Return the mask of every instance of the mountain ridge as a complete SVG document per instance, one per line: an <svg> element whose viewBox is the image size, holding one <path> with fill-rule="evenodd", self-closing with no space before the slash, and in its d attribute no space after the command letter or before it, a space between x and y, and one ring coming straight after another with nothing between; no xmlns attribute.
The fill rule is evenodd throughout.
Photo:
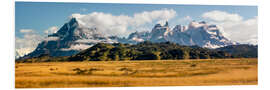
<svg viewBox="0 0 270 90"><path fill-rule="evenodd" d="M166 42L168 41L178 43L178 44L191 46L192 45L197 45L201 47L214 48L223 47L229 45L234 45L238 44L238 43L231 41L223 35L219 28L215 25L210 25L203 21L201 22L191 22L188 27L179 25L177 25L171 30L169 27L168 23L167 21L165 25L156 24L150 33L149 36L145 36L140 38L136 37L138 39L144 39L142 41L162 42ZM146 38L145 40L145 37L149 37L150 38ZM137 36L141 36L139 35L134 35ZM128 37L131 38L133 37Z"/></svg>
<svg viewBox="0 0 270 90"><path fill-rule="evenodd" d="M167 21L164 25L156 24L150 32L136 32L129 34L128 38L122 38L115 36L106 36L99 32L97 27L86 27L85 25L81 25L82 22L73 17L70 21L64 24L57 32L52 34L48 36L45 40L38 44L37 48L32 52L22 57L24 58L37 57L44 54L47 54L51 56L69 56L73 55L94 45L98 43L125 43L134 44L145 41L158 42L172 42L177 44L190 46L195 45L202 47L213 48L223 47L229 45L236 45L237 43L231 41L222 35L219 28L215 25L211 25L203 21L201 22L192 22L187 26L176 25L173 29L169 28L169 24Z"/></svg>
<svg viewBox="0 0 270 90"><path fill-rule="evenodd" d="M48 55L41 55L37 57L35 57L24 59L16 60L16 62L51 62L74 61L116 61L137 60L173 60L196 59L222 59L245 58L257 58L258 56L258 52L257 50L258 46L254 45L249 45L245 44L239 45L231 45L219 48L214 49L204 48L197 46L188 46L180 45L175 43L167 42L154 43L147 41L143 42L141 42L137 44L131 44L115 43L111 44L105 43L98 43L91 47L81 51L79 53L69 56L64 56L52 57Z"/></svg>

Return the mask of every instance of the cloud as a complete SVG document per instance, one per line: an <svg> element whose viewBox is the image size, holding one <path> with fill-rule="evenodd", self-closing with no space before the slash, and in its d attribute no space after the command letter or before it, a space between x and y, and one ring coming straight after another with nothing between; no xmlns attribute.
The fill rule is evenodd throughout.
<svg viewBox="0 0 270 90"><path fill-rule="evenodd" d="M46 30L44 30L44 33L47 35L52 34L57 32L59 28L57 26L53 26L51 27Z"/></svg>
<svg viewBox="0 0 270 90"><path fill-rule="evenodd" d="M23 37L15 37L15 46L16 50L20 55L24 55L33 51L37 46L43 39L44 38L33 30L31 29L22 29L21 28L20 33L23 34ZM23 52L19 50L24 50Z"/></svg>
<svg viewBox="0 0 270 90"><path fill-rule="evenodd" d="M31 29L21 29L19 30L20 32L23 36L24 37L15 37L15 46L16 50L20 55L24 55L33 51L38 45L38 44L44 40L55 39L53 38L47 38L47 35L54 33L56 33L58 29L58 27L54 26L51 27L47 29L43 31L45 32L42 34L37 33L35 30ZM23 51L23 52L21 51L22 49Z"/></svg>
<svg viewBox="0 0 270 90"><path fill-rule="evenodd" d="M229 13L221 11L215 10L213 11L207 12L202 15L203 18L205 18L221 22L233 21L232 22L238 21L242 21L243 18L241 18L243 17L237 14Z"/></svg>
<svg viewBox="0 0 270 90"><path fill-rule="evenodd" d="M106 35L112 35L125 36L132 32L134 32L137 27L143 27L146 25L144 24L160 23L164 22L173 18L176 16L176 11L175 11L172 9L160 9L162 10L145 11L140 13L136 13L132 16L124 15L113 15L109 13L98 12L94 12L89 14L80 14L76 13L71 15L71 17L73 17L77 18L78 22L82 25L89 27L95 27L100 31Z"/></svg>
<svg viewBox="0 0 270 90"><path fill-rule="evenodd" d="M192 21L192 17L190 16L186 16L181 18L180 18L176 21L178 25L179 24L188 24Z"/></svg>
<svg viewBox="0 0 270 90"><path fill-rule="evenodd" d="M239 22L235 22L235 25L230 25L226 27L224 27L224 30L231 35L229 37L241 43L244 43L257 44L258 34L258 28L257 21L257 17L255 17L244 21ZM233 24L233 22L230 23L228 22L223 24L225 25L223 26L226 26L226 24Z"/></svg>
<svg viewBox="0 0 270 90"><path fill-rule="evenodd" d="M20 33L32 33L35 32L31 29L22 29L21 28Z"/></svg>
<svg viewBox="0 0 270 90"><path fill-rule="evenodd" d="M145 11L141 13L138 13L134 14L132 21L135 25L139 26L146 23L151 23L155 20L159 20L156 22L162 23L160 22L164 22L170 19L175 17L176 15L176 11L175 11L172 9L164 9L160 10L156 10L149 12Z"/></svg>
<svg viewBox="0 0 270 90"><path fill-rule="evenodd" d="M202 14L202 17L206 19L210 20L210 23L220 25L218 26L224 27L221 29L223 29L226 35L230 39L236 41L240 43L243 43L248 44L246 43L253 44L257 44L258 36L258 32L257 17L252 18L245 20L244 21L243 17L237 14L225 12L224 11L220 11L214 10L216 11L205 12L207 13Z"/></svg>

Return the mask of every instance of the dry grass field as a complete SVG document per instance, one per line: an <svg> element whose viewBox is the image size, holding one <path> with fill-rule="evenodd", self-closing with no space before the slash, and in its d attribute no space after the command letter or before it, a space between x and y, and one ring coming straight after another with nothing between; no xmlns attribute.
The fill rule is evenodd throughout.
<svg viewBox="0 0 270 90"><path fill-rule="evenodd" d="M32 63L16 63L15 72L15 88L52 88L75 87L119 87L142 86L189 86L194 85L198 86L205 85L257 85L258 81L257 72L257 59L219 59L215 60L174 60L152 61L104 61L74 62L54 62Z"/></svg>

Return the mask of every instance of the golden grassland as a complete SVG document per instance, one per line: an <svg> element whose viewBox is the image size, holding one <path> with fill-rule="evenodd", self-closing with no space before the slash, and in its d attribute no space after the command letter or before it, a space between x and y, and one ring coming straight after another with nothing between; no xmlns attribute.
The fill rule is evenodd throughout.
<svg viewBox="0 0 270 90"><path fill-rule="evenodd" d="M258 81L257 72L257 59L253 58L249 59L220 59L212 60L214 59L202 60L175 60L137 61L98 61L76 62L53 62L31 63L16 63L15 68L15 88L54 88L77 87L119 87L142 86L190 86L197 85L195 86L208 85L257 85Z"/></svg>

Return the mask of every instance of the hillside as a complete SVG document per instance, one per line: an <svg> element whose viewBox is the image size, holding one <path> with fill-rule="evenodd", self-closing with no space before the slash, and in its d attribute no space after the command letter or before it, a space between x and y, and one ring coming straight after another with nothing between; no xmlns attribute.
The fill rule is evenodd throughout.
<svg viewBox="0 0 270 90"><path fill-rule="evenodd" d="M232 57L236 58L240 58L242 57L247 58L258 57L258 46L256 45L249 45L243 44L245 45L232 45L216 49L218 50L227 52L231 54L232 56Z"/></svg>
<svg viewBox="0 0 270 90"><path fill-rule="evenodd" d="M84 60L93 61L97 61L124 60L158 60L179 59L197 59L218 58L228 58L231 56L227 53L222 51L217 51L205 48L196 47L184 46L168 42L162 43L143 42L135 45L117 43L119 44L110 44L100 43L75 55L71 56L70 59L72 61L80 61Z"/></svg>
<svg viewBox="0 0 270 90"><path fill-rule="evenodd" d="M70 56L61 56L55 57L48 54L43 54L37 57L30 58L26 59L21 59L15 61L19 62L47 62L68 61L113 61L134 60L172 60L193 59L214 59L235 58L257 58L257 46L249 45L235 45L214 49L204 48L197 46L185 46L169 42L154 43L147 41L136 44L128 44L116 43L112 44L104 43L99 43L85 50L83 50L77 54Z"/></svg>

